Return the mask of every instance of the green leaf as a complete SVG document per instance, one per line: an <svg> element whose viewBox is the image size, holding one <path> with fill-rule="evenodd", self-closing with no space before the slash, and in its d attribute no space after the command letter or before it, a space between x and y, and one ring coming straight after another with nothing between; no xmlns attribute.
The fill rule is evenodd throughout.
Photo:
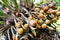
<svg viewBox="0 0 60 40"><path fill-rule="evenodd" d="M53 0L55 2L58 0Z"/></svg>
<svg viewBox="0 0 60 40"><path fill-rule="evenodd" d="M60 6L60 0L53 0L53 2L57 2Z"/></svg>
<svg viewBox="0 0 60 40"><path fill-rule="evenodd" d="M10 9L11 9L10 5L8 1L9 0L2 0L2 4L3 4Z"/></svg>
<svg viewBox="0 0 60 40"><path fill-rule="evenodd" d="M7 14L0 10L0 16L6 16Z"/></svg>
<svg viewBox="0 0 60 40"><path fill-rule="evenodd" d="M47 0L43 0L43 4L46 4L47 2Z"/></svg>
<svg viewBox="0 0 60 40"><path fill-rule="evenodd" d="M15 5L16 8L18 8L18 6L16 0L12 0Z"/></svg>
<svg viewBox="0 0 60 40"><path fill-rule="evenodd" d="M59 26L57 27L56 28L57 33L58 32L59 35L60 33L60 26Z"/></svg>
<svg viewBox="0 0 60 40"><path fill-rule="evenodd" d="M58 9L60 9L60 6L58 6Z"/></svg>
<svg viewBox="0 0 60 40"><path fill-rule="evenodd" d="M51 22L51 26L55 28L55 24L54 26Z"/></svg>
<svg viewBox="0 0 60 40"><path fill-rule="evenodd" d="M60 18L59 18L56 23L50 24L53 26L56 26L56 30L58 33L59 35L60 33L60 25L56 25L59 24L60 24ZM53 25L53 24L54 24L55 25Z"/></svg>
<svg viewBox="0 0 60 40"><path fill-rule="evenodd" d="M58 4L60 4L60 0L57 0Z"/></svg>
<svg viewBox="0 0 60 40"><path fill-rule="evenodd" d="M4 24L4 21L0 21L0 25Z"/></svg>
<svg viewBox="0 0 60 40"><path fill-rule="evenodd" d="M55 23L53 23L56 27L60 26Z"/></svg>
<svg viewBox="0 0 60 40"><path fill-rule="evenodd" d="M5 13L1 10L0 11L0 17L3 18L8 18L11 16ZM8 17L8 16L9 16L9 17Z"/></svg>

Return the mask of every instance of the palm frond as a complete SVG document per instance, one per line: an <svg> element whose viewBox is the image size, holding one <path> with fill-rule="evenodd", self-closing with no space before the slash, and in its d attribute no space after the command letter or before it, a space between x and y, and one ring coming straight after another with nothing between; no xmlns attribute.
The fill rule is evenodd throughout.
<svg viewBox="0 0 60 40"><path fill-rule="evenodd" d="M18 8L17 1L16 0L12 0L15 5L16 8Z"/></svg>
<svg viewBox="0 0 60 40"><path fill-rule="evenodd" d="M4 5L10 9L12 9L10 4L9 4L8 0L3 0L1 1L3 5Z"/></svg>
<svg viewBox="0 0 60 40"><path fill-rule="evenodd" d="M0 11L0 16L6 16L8 15L1 10Z"/></svg>

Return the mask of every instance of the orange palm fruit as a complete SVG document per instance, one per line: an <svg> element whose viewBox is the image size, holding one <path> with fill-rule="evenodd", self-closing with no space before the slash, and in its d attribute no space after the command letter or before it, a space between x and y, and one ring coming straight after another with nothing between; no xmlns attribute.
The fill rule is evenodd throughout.
<svg viewBox="0 0 60 40"><path fill-rule="evenodd" d="M37 16L40 18L43 18L44 16L45 15L41 13Z"/></svg>
<svg viewBox="0 0 60 40"><path fill-rule="evenodd" d="M37 8L34 8L36 9L33 11L37 12L41 9Z"/></svg>
<svg viewBox="0 0 60 40"><path fill-rule="evenodd" d="M30 23L32 26L36 26L37 22L36 20L31 20Z"/></svg>
<svg viewBox="0 0 60 40"><path fill-rule="evenodd" d="M42 24L41 28L42 27L44 29L48 26L46 24Z"/></svg>
<svg viewBox="0 0 60 40"><path fill-rule="evenodd" d="M50 20L47 19L45 22L46 24L50 24Z"/></svg>
<svg viewBox="0 0 60 40"><path fill-rule="evenodd" d="M46 11L50 8L48 6L44 6L43 9L45 11Z"/></svg>
<svg viewBox="0 0 60 40"><path fill-rule="evenodd" d="M19 34L23 34L23 28L19 28L18 31Z"/></svg>
<svg viewBox="0 0 60 40"><path fill-rule="evenodd" d="M24 24L24 26L26 29L30 26L28 24Z"/></svg>

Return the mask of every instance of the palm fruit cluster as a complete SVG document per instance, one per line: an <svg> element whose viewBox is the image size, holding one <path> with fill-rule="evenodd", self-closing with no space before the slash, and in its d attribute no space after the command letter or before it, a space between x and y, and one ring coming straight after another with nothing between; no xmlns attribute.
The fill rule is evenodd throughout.
<svg viewBox="0 0 60 40"><path fill-rule="evenodd" d="M35 6L33 4L27 4L27 3L25 4L22 1L21 5L19 4L19 2L14 5L14 4L11 5L11 8L13 8L13 10L10 9L10 6L6 3L8 5L8 8L7 7L4 7L2 10L8 10L6 12L9 17L8 19L6 19L6 24L4 25L5 27L2 28L2 29L1 29L3 32L2 33L6 36L6 40L52 40L53 39L54 40L53 38L54 38L52 34L55 34L53 32L56 32L55 28L54 28L51 26L51 23L53 23L53 22L56 23L59 17L60 14L60 12L57 6L57 2L50 2L46 4L43 4L38 6ZM18 8L14 6L18 6ZM1 1L5 2L4 0ZM13 2L16 2L16 1L13 1ZM21 8L20 6L22 6ZM6 1L7 2L7 1ZM17 4L18 4L18 5ZM26 4L27 4L27 5ZM9 9L8 8L9 8ZM4 32L5 31L5 32Z"/></svg>
<svg viewBox="0 0 60 40"><path fill-rule="evenodd" d="M24 32L25 32L25 30L30 33L30 30L29 27L31 26L32 28L34 28L34 30L38 30L39 31L40 30L40 31L44 30L43 32L48 29L50 30L56 30L50 24L54 22L57 22L58 18L60 14L58 7L57 7L57 3L56 2L53 2L46 4L45 5L43 4L43 6L41 8L37 6L37 7L34 8L33 10L35 11L33 11L31 10L30 16L29 14L25 14L29 16L27 19L27 21L30 21L26 23L25 22L23 26L24 28L19 28L18 33L23 35ZM33 33L36 38L37 34L36 35L37 31L35 31L36 33ZM35 12L34 14L33 12ZM18 23L19 25L20 23ZM18 25L18 27L20 26ZM33 40L33 39L30 39ZM25 21L26 22L26 21ZM29 30L28 30L29 29ZM39 29L39 30L38 30ZM28 30L28 31L27 30ZM33 32L34 32L34 31ZM40 40L41 40L41 39Z"/></svg>
<svg viewBox="0 0 60 40"><path fill-rule="evenodd" d="M34 11L37 12L36 14L38 18L37 21L38 19L37 23L40 25L41 25L42 28L45 28L51 24L49 23L56 22L57 21L60 14L59 10L56 5L56 2L53 2L42 6L41 8L37 7L36 7Z"/></svg>

